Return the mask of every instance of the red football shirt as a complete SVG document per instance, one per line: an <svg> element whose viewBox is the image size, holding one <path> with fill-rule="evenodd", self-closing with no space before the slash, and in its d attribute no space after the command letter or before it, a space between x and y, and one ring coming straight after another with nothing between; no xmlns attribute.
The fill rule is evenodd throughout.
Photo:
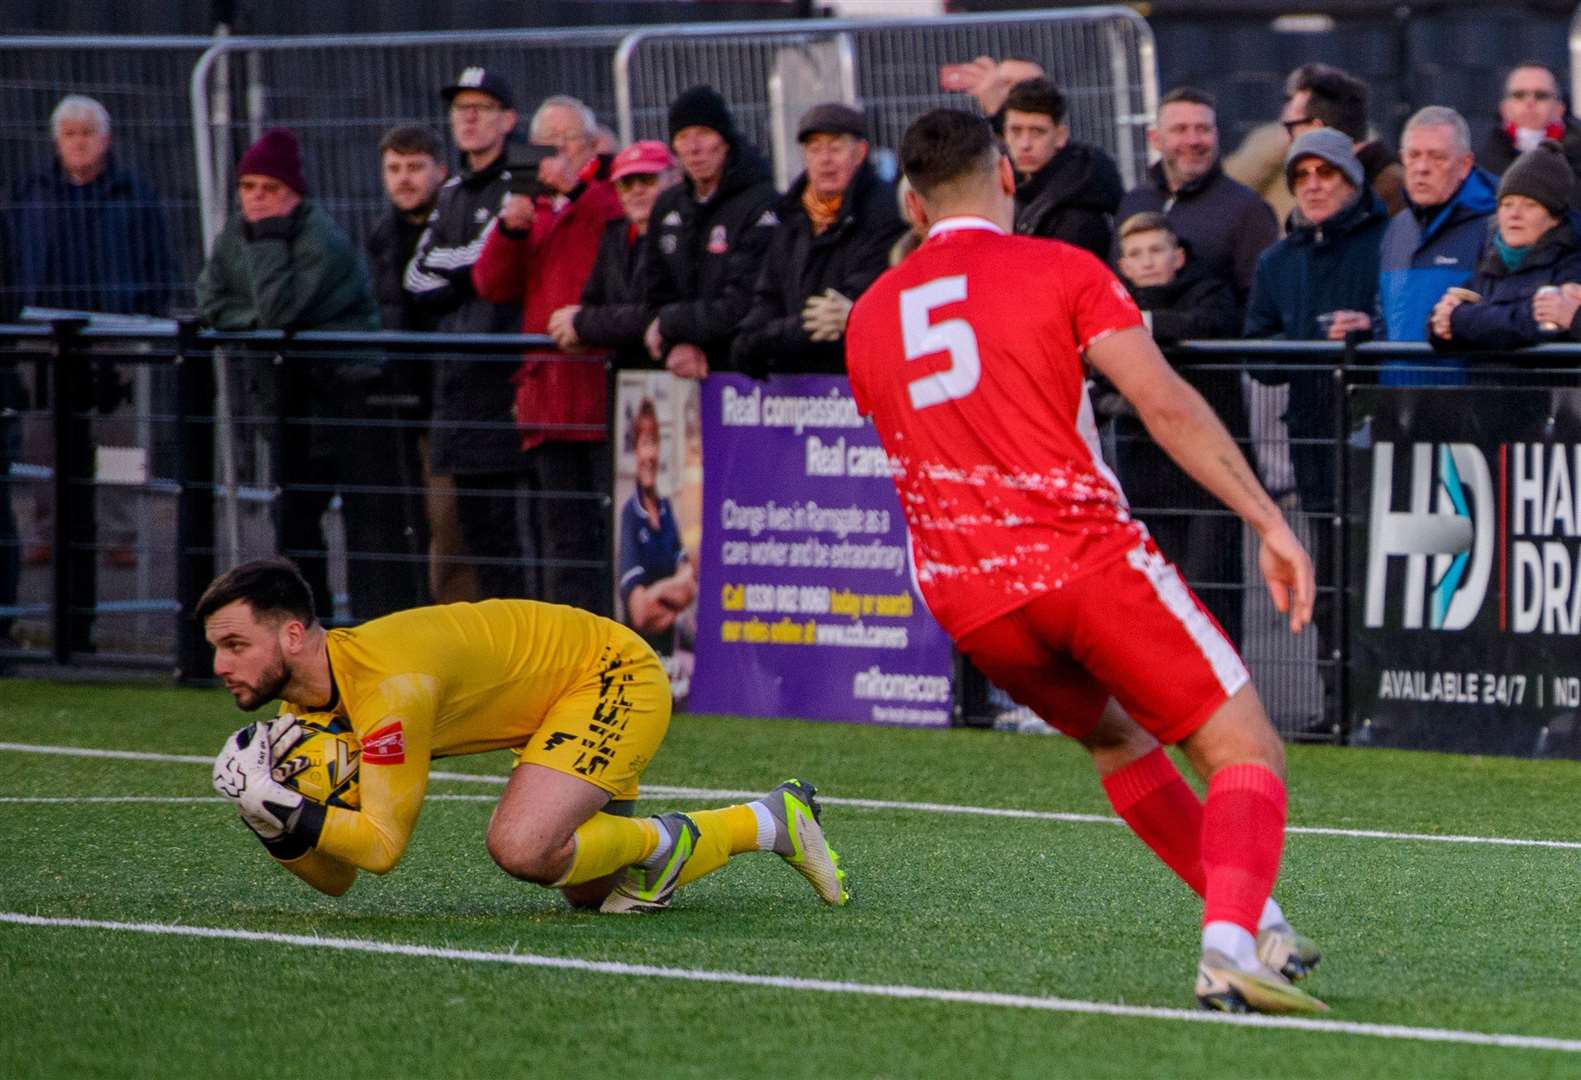
<svg viewBox="0 0 1581 1080"><path fill-rule="evenodd" d="M1059 242L1006 235L986 219L950 218L936 224L922 247L879 279L857 302L847 327L847 367L856 403L872 420L891 459L893 478L908 521L921 591L936 619L955 639L1124 554L1147 534L1131 517L1117 480L1101 460L1092 408L1084 388L1083 350L1112 332L1142 325L1141 315L1125 287L1088 252Z"/></svg>

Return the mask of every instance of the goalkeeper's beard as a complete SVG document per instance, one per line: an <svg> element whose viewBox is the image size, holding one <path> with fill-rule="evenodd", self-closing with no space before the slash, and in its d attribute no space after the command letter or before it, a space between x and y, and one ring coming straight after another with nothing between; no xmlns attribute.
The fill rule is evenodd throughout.
<svg viewBox="0 0 1581 1080"><path fill-rule="evenodd" d="M257 686L243 684L233 687L231 691L239 709L245 712L256 711L264 705L281 697L289 679L289 674L286 668L283 657L277 657L273 666L261 673Z"/></svg>

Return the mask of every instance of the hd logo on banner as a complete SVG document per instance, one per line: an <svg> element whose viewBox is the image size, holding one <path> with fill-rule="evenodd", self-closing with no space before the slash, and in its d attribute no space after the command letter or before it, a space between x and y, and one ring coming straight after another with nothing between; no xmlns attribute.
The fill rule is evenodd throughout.
<svg viewBox="0 0 1581 1080"><path fill-rule="evenodd" d="M1581 702L1581 505L1581 391L1358 388L1351 396L1351 417L1361 419L1351 443L1351 582L1362 585L1351 623L1351 724L1369 723L1379 742L1480 752L1581 755L1581 734L1573 734L1575 709Z"/></svg>

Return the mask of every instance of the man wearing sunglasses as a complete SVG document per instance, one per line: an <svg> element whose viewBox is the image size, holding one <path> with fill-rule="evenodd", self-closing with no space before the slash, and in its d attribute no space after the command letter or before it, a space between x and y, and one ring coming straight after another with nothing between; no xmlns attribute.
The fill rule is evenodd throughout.
<svg viewBox="0 0 1581 1080"><path fill-rule="evenodd" d="M1560 141L1573 173L1581 175L1581 122L1568 115L1556 74L1545 64L1533 61L1520 63L1508 73L1499 107L1500 125L1492 130L1477 156L1477 164L1496 175L1502 175L1519 155L1548 139ZM1570 207L1581 208L1581 180L1570 196Z"/></svg>

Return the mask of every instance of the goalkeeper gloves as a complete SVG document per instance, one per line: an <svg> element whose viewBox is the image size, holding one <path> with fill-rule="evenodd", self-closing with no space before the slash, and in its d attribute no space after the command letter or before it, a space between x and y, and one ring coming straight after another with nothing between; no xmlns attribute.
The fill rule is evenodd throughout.
<svg viewBox="0 0 1581 1080"><path fill-rule="evenodd" d="M837 342L843 337L853 302L832 288L827 288L823 293L808 298L802 311L802 324L813 342Z"/></svg>
<svg viewBox="0 0 1581 1080"><path fill-rule="evenodd" d="M278 743L287 751L305 736L294 717L282 717L275 722L265 721L245 726L231 736L216 759L213 771L214 789L235 803L242 818L277 858L295 858L316 844L324 819L324 808L277 781L271 773L277 761L275 724L288 720L280 729Z"/></svg>

